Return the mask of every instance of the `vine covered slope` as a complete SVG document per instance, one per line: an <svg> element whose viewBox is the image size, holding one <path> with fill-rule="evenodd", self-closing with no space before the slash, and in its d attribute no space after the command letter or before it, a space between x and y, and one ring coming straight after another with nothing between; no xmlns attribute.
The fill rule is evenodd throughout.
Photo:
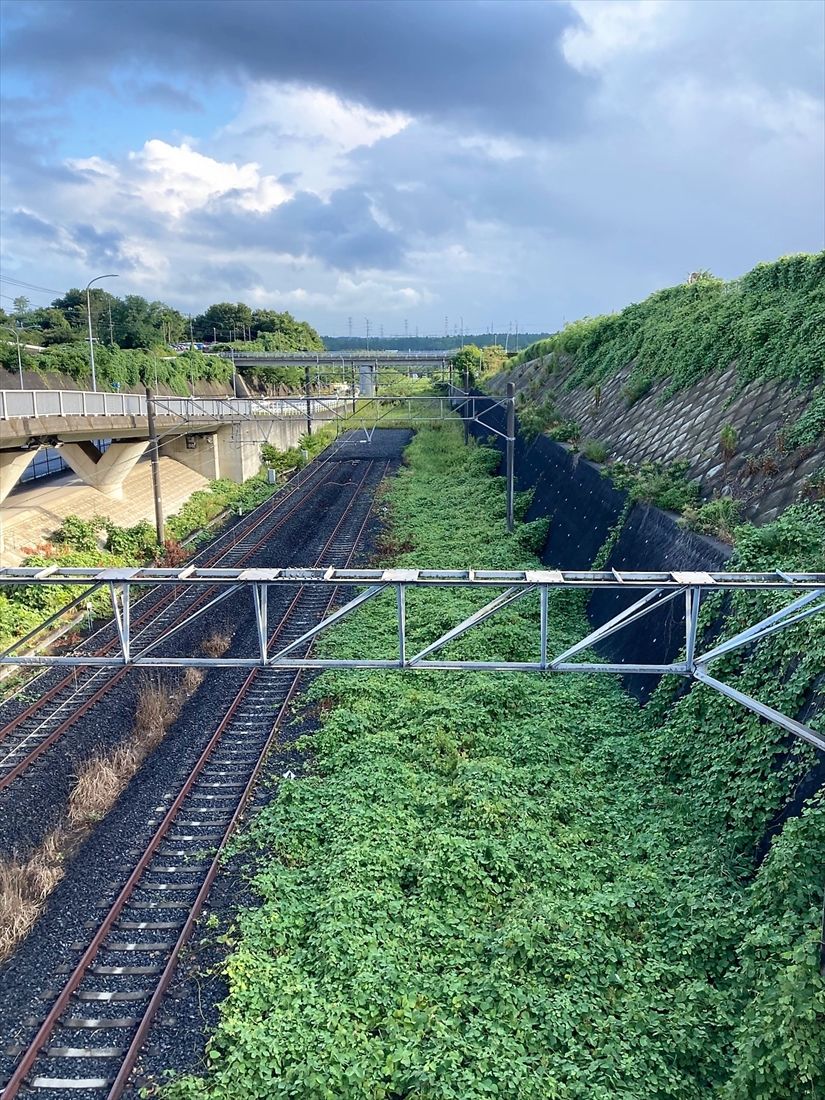
<svg viewBox="0 0 825 1100"><path fill-rule="evenodd" d="M780 831L760 864L756 845L812 764L814 752L702 687L678 696L667 682L644 711L608 677L427 673L328 673L312 688L323 717L307 744L313 774L285 783L241 838L259 903L239 913L225 970L230 990L208 1052L208 1072L169 1085L170 1097L426 1100L652 1100L802 1100L825 1095L825 987L817 959L825 861L825 802L820 792ZM535 565L543 524L519 525L514 536L503 534L503 495L494 454L449 428L419 431L386 498L391 523L384 556L405 565L520 567ZM825 656L824 626L811 620L767 642L745 666L731 660L721 673L772 703L818 722L814 694ZM781 522L741 536L738 558L744 567L823 568L825 517L813 503L792 509ZM537 607L526 598L452 646L453 654L518 658L536 638ZM394 652L395 626L389 603L373 602L324 641L328 653L369 656ZM411 593L408 621L427 624L417 640L425 643L479 602L465 591ZM552 606L552 645L562 647L583 628L581 603L561 593ZM733 607L727 631L772 603L750 597Z"/></svg>
<svg viewBox="0 0 825 1100"><path fill-rule="evenodd" d="M596 386L630 363L633 366L627 386L640 393L659 379L668 379L667 395L689 386L716 369L724 369L735 362L740 381L775 379L805 385L822 382L825 371L825 253L792 255L773 262L761 264L740 278L727 282L702 272L694 281L661 290L617 313L578 320L546 340L535 342L510 362L513 366L543 357L573 362L567 386Z"/></svg>

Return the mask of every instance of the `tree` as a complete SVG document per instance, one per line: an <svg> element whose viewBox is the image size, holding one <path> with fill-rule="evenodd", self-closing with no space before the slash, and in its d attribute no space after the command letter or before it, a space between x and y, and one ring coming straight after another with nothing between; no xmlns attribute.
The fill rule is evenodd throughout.
<svg viewBox="0 0 825 1100"><path fill-rule="evenodd" d="M271 310L256 310L252 315L251 324L253 339L262 340L265 350L323 351L325 347L316 330L305 322L299 322L288 312L279 312Z"/></svg>
<svg viewBox="0 0 825 1100"><path fill-rule="evenodd" d="M482 353L480 348L473 344L469 344L450 358L454 373L454 383L463 388L465 371L467 373L470 387L474 386L477 374L482 362Z"/></svg>
<svg viewBox="0 0 825 1100"><path fill-rule="evenodd" d="M212 341L215 336L219 340L244 340L251 329L252 317L252 309L243 303L233 303L224 302L211 305L205 312L194 319L193 326L196 339Z"/></svg>
<svg viewBox="0 0 825 1100"><path fill-rule="evenodd" d="M77 335L69 323L65 315L61 310L49 307L32 310L29 321L32 327L40 331L40 342L47 346L54 344L69 342L75 339Z"/></svg>
<svg viewBox="0 0 825 1100"><path fill-rule="evenodd" d="M13 298L13 312L19 317L29 312L30 308L30 301L24 294Z"/></svg>

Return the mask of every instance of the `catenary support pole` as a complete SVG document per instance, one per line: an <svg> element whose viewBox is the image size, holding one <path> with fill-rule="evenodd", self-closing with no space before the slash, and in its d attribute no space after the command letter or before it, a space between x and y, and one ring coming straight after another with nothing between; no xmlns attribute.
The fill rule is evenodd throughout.
<svg viewBox="0 0 825 1100"><path fill-rule="evenodd" d="M164 543L164 523L160 475L158 440L155 419L155 412L154 397L151 388L146 387L148 429L150 443L149 448L153 490L157 544L162 547Z"/></svg>
<svg viewBox="0 0 825 1100"><path fill-rule="evenodd" d="M356 411L356 396L355 373L355 367L354 360L351 360L350 365L350 380L352 400L352 414L354 415Z"/></svg>
<svg viewBox="0 0 825 1100"><path fill-rule="evenodd" d="M310 369L309 364L306 364L304 369L305 375L305 389L306 411L307 435L312 435L312 415L311 402L310 379Z"/></svg>
<svg viewBox="0 0 825 1100"><path fill-rule="evenodd" d="M507 501L506 513L507 517L507 532L512 532L514 524L514 454L515 432L515 388L514 383L508 381L506 391L507 406L506 449L506 467Z"/></svg>
<svg viewBox="0 0 825 1100"><path fill-rule="evenodd" d="M464 375L464 379L465 403L462 412L465 446L468 442L469 438L469 413L468 402L470 386L469 383L469 369L465 366Z"/></svg>

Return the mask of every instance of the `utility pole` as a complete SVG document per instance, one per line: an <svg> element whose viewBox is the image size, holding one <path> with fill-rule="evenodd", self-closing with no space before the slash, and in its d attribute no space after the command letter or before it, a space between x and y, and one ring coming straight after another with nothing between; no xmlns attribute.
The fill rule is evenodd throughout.
<svg viewBox="0 0 825 1100"><path fill-rule="evenodd" d="M154 397L151 389L147 385L146 390L150 461L152 477L157 542L160 548L164 546L164 526L160 476L158 439L155 421L155 414Z"/></svg>
<svg viewBox="0 0 825 1100"><path fill-rule="evenodd" d="M216 327L213 326L213 343L214 345L217 341L216 332Z"/></svg>
<svg viewBox="0 0 825 1100"><path fill-rule="evenodd" d="M353 321L352 316L348 316L348 337L351 344L352 337Z"/></svg>
<svg viewBox="0 0 825 1100"><path fill-rule="evenodd" d="M366 350L369 351L370 331L370 322L369 318L365 318L366 334Z"/></svg>
<svg viewBox="0 0 825 1100"><path fill-rule="evenodd" d="M465 399L463 413L464 441L466 446L469 440L469 392L470 388L469 379L469 368L465 365L464 374L464 383Z"/></svg>
<svg viewBox="0 0 825 1100"><path fill-rule="evenodd" d="M189 315L190 345L190 350L194 349L193 324L191 313Z"/></svg>
<svg viewBox="0 0 825 1100"><path fill-rule="evenodd" d="M305 391L306 409L307 435L312 435L312 412L311 403L310 380L310 368L307 362L304 367L305 377Z"/></svg>
<svg viewBox="0 0 825 1100"><path fill-rule="evenodd" d="M108 306L109 336L110 334L110 346L114 346L113 329L112 311L111 306L111 301L109 301Z"/></svg>
<svg viewBox="0 0 825 1100"><path fill-rule="evenodd" d="M20 389L23 390L24 386L22 362L21 349L19 335L17 329L7 325L9 331L15 336L17 351L18 369L19 373Z"/></svg>
<svg viewBox="0 0 825 1100"><path fill-rule="evenodd" d="M352 414L355 415L356 409L356 396L355 373L354 359L350 359L350 377L352 401Z"/></svg>
<svg viewBox="0 0 825 1100"><path fill-rule="evenodd" d="M514 524L514 453L515 431L515 384L508 381L506 389L507 420L506 425L506 517L507 531L512 533Z"/></svg>

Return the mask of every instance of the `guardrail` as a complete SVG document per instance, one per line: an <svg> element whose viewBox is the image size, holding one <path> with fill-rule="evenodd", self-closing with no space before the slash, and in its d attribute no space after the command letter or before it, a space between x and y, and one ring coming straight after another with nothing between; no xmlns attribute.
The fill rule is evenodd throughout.
<svg viewBox="0 0 825 1100"><path fill-rule="evenodd" d="M314 364L319 363L336 365L344 362L365 363L372 362L445 361L458 352L457 348L452 351L418 351L414 352L392 351L371 351L367 350L336 353L301 353L254 351L228 351L206 352L208 354L234 361L260 360Z"/></svg>
<svg viewBox="0 0 825 1100"><path fill-rule="evenodd" d="M116 417L120 416L147 417L147 398L141 394L76 391L21 390L0 390L0 420L27 418L86 416ZM224 420L263 417L306 416L306 398L217 398L160 396L154 398L157 416L173 416L182 420L201 419ZM311 400L312 414L316 413L346 399L333 397Z"/></svg>

